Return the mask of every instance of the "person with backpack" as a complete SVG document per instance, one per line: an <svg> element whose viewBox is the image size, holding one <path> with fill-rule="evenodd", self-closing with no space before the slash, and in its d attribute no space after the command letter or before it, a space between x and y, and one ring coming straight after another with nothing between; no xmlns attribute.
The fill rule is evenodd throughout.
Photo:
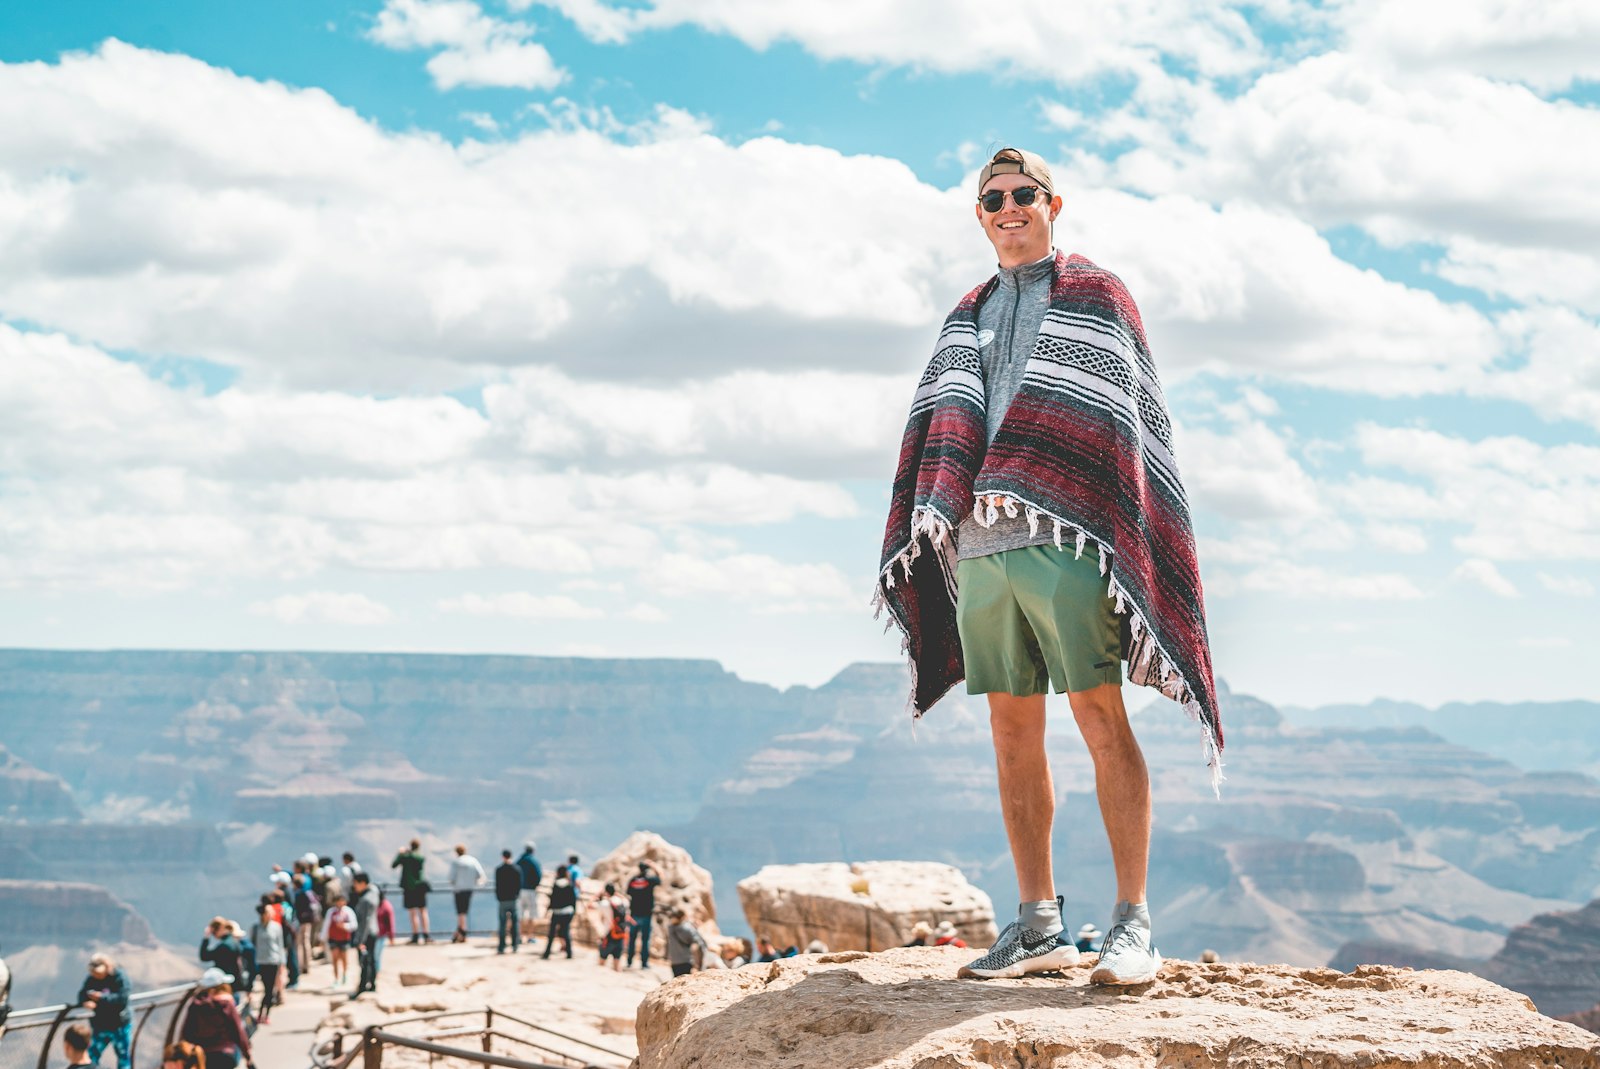
<svg viewBox="0 0 1600 1069"><path fill-rule="evenodd" d="M628 901L617 893L615 884L607 883L598 904L599 923L597 927L601 938L599 963L603 968L607 957L611 958L614 971L620 971L623 948L628 932Z"/></svg>
<svg viewBox="0 0 1600 1069"><path fill-rule="evenodd" d="M233 977L215 966L207 969L198 982L198 992L188 1005L179 1038L204 1050L204 1064L210 1069L234 1069L242 1062L253 1069L254 1065L250 1042L237 1008L232 987Z"/></svg>
<svg viewBox="0 0 1600 1069"><path fill-rule="evenodd" d="M531 841L525 843L523 854L518 858L516 863L522 877L522 887L520 897L521 926L523 937L531 943L534 934L533 929L534 921L538 914L538 902L537 891L542 879L542 870L535 856L535 843Z"/></svg>
<svg viewBox="0 0 1600 1069"><path fill-rule="evenodd" d="M413 837L407 850L398 852L391 863L391 868L400 868L399 883L403 898L403 906L408 912L411 931L410 944L415 945L420 940L425 943L431 943L430 926L426 897L431 890L431 884L424 878L426 859L421 850L420 840Z"/></svg>
<svg viewBox="0 0 1600 1069"><path fill-rule="evenodd" d="M291 907L295 918L296 952L300 973L308 972L313 962L314 943L320 930L324 912L322 900L316 895L306 874L303 862L297 861L295 865L296 879L292 885Z"/></svg>
<svg viewBox="0 0 1600 1069"><path fill-rule="evenodd" d="M541 957L548 959L557 937L563 939L566 956L572 958L571 924L575 913L577 900L577 888L568 868L562 867L554 872L549 902L549 920L547 944Z"/></svg>
<svg viewBox="0 0 1600 1069"><path fill-rule="evenodd" d="M214 966L231 977L242 978L251 974L247 964L244 944L245 940L242 928L226 918L218 916L211 921L201 942L198 953L199 960ZM242 998L242 992L236 994L235 998Z"/></svg>
<svg viewBox="0 0 1600 1069"><path fill-rule="evenodd" d="M348 955L357 927L357 917L347 904L343 895L338 895L324 916L322 937L327 948L333 975L333 987L337 988L344 984L348 974Z"/></svg>

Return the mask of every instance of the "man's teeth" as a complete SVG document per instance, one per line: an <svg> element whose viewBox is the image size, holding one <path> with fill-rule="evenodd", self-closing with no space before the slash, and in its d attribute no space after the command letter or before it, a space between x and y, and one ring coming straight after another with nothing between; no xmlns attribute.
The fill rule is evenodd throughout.
<svg viewBox="0 0 1600 1069"><path fill-rule="evenodd" d="M1000 224L1000 228L1005 229L1019 228L1026 224L1022 222L1008 222Z"/></svg>

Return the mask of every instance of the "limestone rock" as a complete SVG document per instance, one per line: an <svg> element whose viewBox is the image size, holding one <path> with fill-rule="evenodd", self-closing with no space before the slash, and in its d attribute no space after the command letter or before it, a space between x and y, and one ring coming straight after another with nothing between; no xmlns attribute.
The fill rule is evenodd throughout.
<svg viewBox="0 0 1600 1069"><path fill-rule="evenodd" d="M446 980L444 976L418 971L404 971L399 973L398 979L401 985L406 987L442 984Z"/></svg>
<svg viewBox="0 0 1600 1069"><path fill-rule="evenodd" d="M709 939L718 935L711 874L694 862L688 851L671 843L656 833L641 830L633 833L609 853L597 861L581 883L582 898L573 926L574 939L589 945L599 945L598 912L584 904L596 902L606 883L613 883L625 897L627 881L637 873L639 861L646 861L660 874L662 881L655 894L655 925L652 931L651 955L665 960L667 916L673 908L682 907L693 924Z"/></svg>
<svg viewBox="0 0 1600 1069"><path fill-rule="evenodd" d="M873 862L770 865L736 885L751 930L770 939L780 947L805 945L819 939L831 950L877 950L902 946L913 938L911 929L919 920L935 925L948 919L969 946L990 946L997 936L992 900L951 866L934 862L878 861Z"/></svg>
<svg viewBox="0 0 1600 1069"><path fill-rule="evenodd" d="M1019 1069L1152 1066L1257 1069L1290 1065L1311 1069L1550 1067L1600 1069L1600 1040L1579 1028L1539 1015L1525 998L1472 975L1368 966L1347 975L1327 968L1166 962L1154 984L1109 990L1088 984L1091 958L1061 975L980 982L955 978L967 953L941 948L906 948L838 962L835 955L808 956L673 979L646 997L637 1014L638 1069L681 1069L710 1065L765 1069L870 1065L877 1069L957 1069L1004 1066Z"/></svg>

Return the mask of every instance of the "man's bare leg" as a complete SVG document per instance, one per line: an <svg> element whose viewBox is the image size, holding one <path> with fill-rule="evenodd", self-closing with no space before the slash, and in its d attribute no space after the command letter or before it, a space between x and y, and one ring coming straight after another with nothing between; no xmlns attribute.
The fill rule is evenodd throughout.
<svg viewBox="0 0 1600 1069"><path fill-rule="evenodd" d="M1145 903L1151 821L1151 802L1148 772L1138 741L1131 730L1119 685L1108 684L1068 695L1070 705L1095 767L1096 791L1113 858L1120 901Z"/></svg>
<svg viewBox="0 0 1600 1069"><path fill-rule="evenodd" d="M992 692L988 696L1002 810L1017 876L1020 900L1024 902L1054 901L1054 893L1051 841L1055 800L1051 772L1045 748L1045 695L1022 696Z"/></svg>
<svg viewBox="0 0 1600 1069"><path fill-rule="evenodd" d="M1007 926L1001 939L986 953L961 969L957 975L987 978L1021 976L1029 973L1055 971L1075 964L1079 956L1074 945L1060 941L1061 925L1052 874L1051 839L1055 801L1050 768L1044 745L1045 696L1020 697L1001 693L988 694L1002 810L1018 879L1020 906L1016 924Z"/></svg>

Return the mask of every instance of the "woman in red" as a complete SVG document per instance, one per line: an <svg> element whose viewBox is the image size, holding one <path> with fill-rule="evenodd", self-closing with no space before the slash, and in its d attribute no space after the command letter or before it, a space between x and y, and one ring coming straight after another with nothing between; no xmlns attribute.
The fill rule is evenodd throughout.
<svg viewBox="0 0 1600 1069"><path fill-rule="evenodd" d="M254 1065L248 1037L233 999L231 985L235 977L213 966L205 971L199 983L200 992L189 1002L180 1038L203 1049L207 1069L234 1069L242 1063L253 1069Z"/></svg>

